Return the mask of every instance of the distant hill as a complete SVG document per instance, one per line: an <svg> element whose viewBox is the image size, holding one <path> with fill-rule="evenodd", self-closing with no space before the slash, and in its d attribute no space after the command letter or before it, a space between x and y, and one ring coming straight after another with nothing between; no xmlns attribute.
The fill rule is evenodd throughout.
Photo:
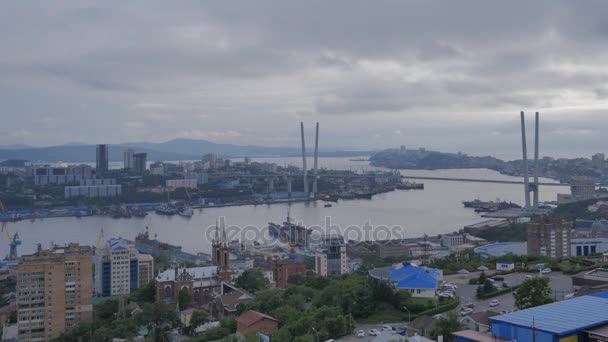
<svg viewBox="0 0 608 342"><path fill-rule="evenodd" d="M175 139L161 143L140 142L109 145L109 160L114 161L122 161L124 151L131 148L138 152L144 152L148 154L148 160L198 160L206 153L215 153L225 157L243 157L248 156L252 157L273 156L298 156L302 154L300 148L282 147L269 147L249 145L245 146L228 144L219 144L204 140L186 139ZM0 159L25 159L35 161L55 162L59 161L72 162L90 162L95 160L95 145L73 144L45 147L29 147L19 148L14 145L10 145L16 148L0 148ZM366 155L373 152L365 151L355 151L325 150L319 152L320 156L345 156ZM310 148L307 153L312 154Z"/></svg>

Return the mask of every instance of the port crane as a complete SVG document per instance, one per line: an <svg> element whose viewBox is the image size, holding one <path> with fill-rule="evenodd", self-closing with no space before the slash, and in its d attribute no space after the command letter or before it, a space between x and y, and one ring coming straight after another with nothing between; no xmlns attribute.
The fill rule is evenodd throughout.
<svg viewBox="0 0 608 342"><path fill-rule="evenodd" d="M10 249L9 252L8 260L15 260L18 258L17 247L22 243L18 234L19 233L15 233L12 237L8 229L8 226L6 222L2 222L2 231L6 234L7 240L8 240ZM4 212L5 208L1 201L0 202L0 212Z"/></svg>

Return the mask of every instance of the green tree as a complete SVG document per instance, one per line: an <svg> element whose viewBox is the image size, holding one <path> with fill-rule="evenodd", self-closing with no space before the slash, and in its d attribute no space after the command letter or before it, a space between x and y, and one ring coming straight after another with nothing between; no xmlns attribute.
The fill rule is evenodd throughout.
<svg viewBox="0 0 608 342"><path fill-rule="evenodd" d="M191 304L192 298L191 294L187 288L184 288L179 291L178 296L179 306L180 310L184 310L186 308Z"/></svg>
<svg viewBox="0 0 608 342"><path fill-rule="evenodd" d="M551 292L549 285L549 278L543 277L537 277L525 281L517 290L514 294L515 302L516 307L521 310L538 306L550 303L553 301L550 296Z"/></svg>
<svg viewBox="0 0 608 342"><path fill-rule="evenodd" d="M192 314L192 316L190 322L193 329L207 322L209 317L209 313L205 310L194 310Z"/></svg>
<svg viewBox="0 0 608 342"><path fill-rule="evenodd" d="M240 288L242 288L248 291L255 292L265 288L268 285L268 281L260 271L256 269L250 269L243 272L240 276L235 279L235 285Z"/></svg>
<svg viewBox="0 0 608 342"><path fill-rule="evenodd" d="M490 281L489 280L485 280L485 282L479 285L477 289L477 296L480 297L487 294L497 291L497 289L494 284Z"/></svg>
<svg viewBox="0 0 608 342"><path fill-rule="evenodd" d="M443 336L445 342L453 342L455 339L452 333L460 330L463 328L458 316L455 311L451 311L436 320L434 328L431 333L431 337L434 339L441 335Z"/></svg>
<svg viewBox="0 0 608 342"><path fill-rule="evenodd" d="M157 280L153 279L144 287L137 289L130 294L130 299L138 303L151 303L155 302L156 292L156 281Z"/></svg>

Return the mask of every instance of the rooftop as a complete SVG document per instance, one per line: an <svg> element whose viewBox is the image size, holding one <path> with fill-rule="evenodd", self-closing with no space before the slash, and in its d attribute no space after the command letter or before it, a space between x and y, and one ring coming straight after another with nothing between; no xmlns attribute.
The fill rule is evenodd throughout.
<svg viewBox="0 0 608 342"><path fill-rule="evenodd" d="M388 268L380 268L369 271L371 276L377 279L387 279L395 283L397 288L404 288L433 289L437 287L437 283L441 276L441 271L436 269L416 266L408 262L404 262Z"/></svg>
<svg viewBox="0 0 608 342"><path fill-rule="evenodd" d="M535 329L559 335L565 335L580 330L594 327L608 323L608 292L603 292L597 294L575 298L511 313L490 318L493 323L498 322L502 322L524 327L532 327L534 324Z"/></svg>
<svg viewBox="0 0 608 342"><path fill-rule="evenodd" d="M253 310L249 310L241 315L237 318L236 319L237 322L242 324L246 326L250 326L255 323L263 319L267 319L272 320L278 322L278 320L270 316Z"/></svg>
<svg viewBox="0 0 608 342"><path fill-rule="evenodd" d="M198 280L207 278L211 278L217 276L218 272L217 271L217 266L204 266L206 267L185 268L186 272L192 276L194 280ZM174 268L170 268L161 273L156 277L157 281L175 281L175 273L176 273ZM178 273L181 274L184 270L183 268L178 270Z"/></svg>
<svg viewBox="0 0 608 342"><path fill-rule="evenodd" d="M460 331L452 333L454 336L466 338L468 340L479 342L509 342L506 340L482 333L470 330L463 330L465 331Z"/></svg>

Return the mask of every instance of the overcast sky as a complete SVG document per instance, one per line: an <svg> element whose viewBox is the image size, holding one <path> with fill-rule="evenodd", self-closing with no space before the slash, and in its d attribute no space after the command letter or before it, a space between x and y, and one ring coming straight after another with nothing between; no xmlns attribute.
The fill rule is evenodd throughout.
<svg viewBox="0 0 608 342"><path fill-rule="evenodd" d="M159 142L179 137L208 139L214 142L276 146L297 146L300 121L305 121L311 141L315 122L320 121L322 146L361 149L407 146L516 158L519 152L519 110L527 111L531 138L534 111L541 111L541 154L559 156L586 155L607 150L608 116L608 1L396 1L317 0L295 1L30 1L1 1L0 7L0 144L50 145L74 142L109 143L140 141Z"/></svg>

